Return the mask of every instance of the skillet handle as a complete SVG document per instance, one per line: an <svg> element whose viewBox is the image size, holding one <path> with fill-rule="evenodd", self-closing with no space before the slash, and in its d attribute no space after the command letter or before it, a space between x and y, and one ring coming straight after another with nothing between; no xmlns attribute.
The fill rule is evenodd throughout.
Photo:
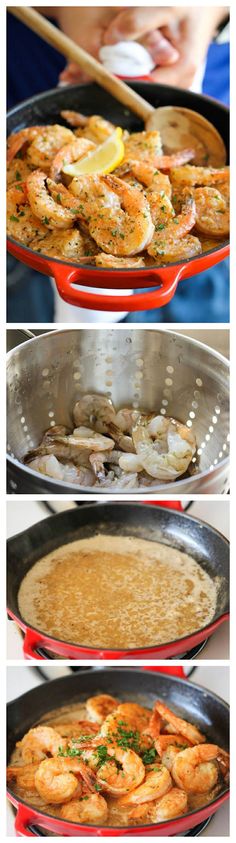
<svg viewBox="0 0 236 843"><path fill-rule="evenodd" d="M72 305L88 309L104 311L142 311L161 307L168 304L171 300L175 293L184 268L166 267L164 276L162 277L161 270L144 271L141 277L144 285L150 282L160 286L152 291L138 294L134 296L125 295L114 296L91 293L72 286L78 284L85 285L85 270L80 268L69 271L66 266L51 264L51 272L55 280L58 291L62 299ZM111 275L107 273L99 273L99 277L96 282L107 288L111 282ZM137 282L137 275L133 270L125 272L130 287L132 287L132 279ZM112 288L119 287L121 281L118 273L114 279L115 273L112 273ZM88 286L93 286L90 279L86 279Z"/></svg>
<svg viewBox="0 0 236 843"><path fill-rule="evenodd" d="M35 836L33 832L27 827L32 823L37 824L37 813L31 811L29 807L22 804L19 804L15 821L15 826L16 836Z"/></svg>
<svg viewBox="0 0 236 843"><path fill-rule="evenodd" d="M43 642L41 638L39 639L36 633L27 628L24 638L23 643L23 651L25 659L30 659L45 660L43 656L38 653L37 648L43 646Z"/></svg>

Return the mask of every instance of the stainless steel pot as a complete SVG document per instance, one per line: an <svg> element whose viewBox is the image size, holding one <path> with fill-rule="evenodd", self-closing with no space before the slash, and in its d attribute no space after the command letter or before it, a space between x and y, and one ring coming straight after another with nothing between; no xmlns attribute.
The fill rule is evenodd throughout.
<svg viewBox="0 0 236 843"><path fill-rule="evenodd" d="M229 363L221 354L194 340L168 330L131 329L123 326L116 329L79 329L55 330L31 339L9 352L7 359L8 421L8 465L9 491L23 493L104 493L104 488L79 486L52 480L23 465L22 461L28 450L38 445L44 432L50 425L59 424L72 425L72 407L84 392L97 392L110 396L116 408L126 405L171 415L193 428L197 439L196 474L169 484L155 484L150 491L175 494L192 493L223 493L229 489ZM150 490L146 488L141 491L142 497ZM106 494L115 491L106 487Z"/></svg>

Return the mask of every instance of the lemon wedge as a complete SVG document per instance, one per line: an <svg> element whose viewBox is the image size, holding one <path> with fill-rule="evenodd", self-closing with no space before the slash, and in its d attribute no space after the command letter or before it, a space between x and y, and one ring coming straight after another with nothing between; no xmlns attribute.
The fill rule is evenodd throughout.
<svg viewBox="0 0 236 843"><path fill-rule="evenodd" d="M72 164L65 165L63 168L63 172L67 175L74 177L79 175L94 174L107 174L112 172L121 162L124 156L124 144L122 140L122 129L118 126L104 143L98 146L95 150L90 152L85 156Z"/></svg>

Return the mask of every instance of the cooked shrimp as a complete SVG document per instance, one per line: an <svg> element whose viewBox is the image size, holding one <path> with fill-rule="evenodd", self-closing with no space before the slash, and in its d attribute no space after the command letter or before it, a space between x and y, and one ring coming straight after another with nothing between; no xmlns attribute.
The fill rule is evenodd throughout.
<svg viewBox="0 0 236 843"><path fill-rule="evenodd" d="M230 223L229 218L229 209L226 201L219 191L212 187L195 188L194 196L196 207L196 230L201 233L216 237L227 237L229 233L229 227Z"/></svg>
<svg viewBox="0 0 236 843"><path fill-rule="evenodd" d="M58 228L59 229L67 229L72 228L76 215L73 208L73 213L69 210L61 205L59 201L57 203L51 196L47 188L47 177L45 173L38 169L33 171L27 178L27 192L30 206L36 217L46 226L50 229Z"/></svg>
<svg viewBox="0 0 236 843"><path fill-rule="evenodd" d="M153 807L151 815L152 822L156 822L158 820L164 820L171 819L180 815L186 812L188 804L187 795L184 791L174 787L172 787L167 794L164 795Z"/></svg>
<svg viewBox="0 0 236 843"><path fill-rule="evenodd" d="M38 792L42 799L49 803L56 804L68 801L76 795L80 797L82 788L81 785L81 779L84 781L88 790L93 790L95 778L91 770L88 769L84 762L77 758L63 757L46 759L42 761L35 775L35 785Z"/></svg>
<svg viewBox="0 0 236 843"><path fill-rule="evenodd" d="M146 161L130 161L131 170L135 177L139 181L147 188L146 194L147 198L151 192L159 193L163 196L166 196L171 199L172 188L169 176L160 171L153 165Z"/></svg>
<svg viewBox="0 0 236 843"><path fill-rule="evenodd" d="M29 730L24 736L22 740L17 743L17 745L20 749L22 758L25 763L29 763L43 759L49 754L53 756L57 754L60 747L65 745L59 732L48 726L38 726Z"/></svg>
<svg viewBox="0 0 236 843"><path fill-rule="evenodd" d="M122 804L131 804L136 805L148 802L161 797L169 791L172 786L172 780L169 772L163 765L147 773L145 780L139 787L137 787L122 800Z"/></svg>
<svg viewBox="0 0 236 843"><path fill-rule="evenodd" d="M165 218L163 215L163 222L160 222L159 214L153 237L150 244L147 249L148 253L153 256L162 255L166 261L170 259L177 244L181 253L181 245L180 240L186 236L194 226L196 219L196 207L192 193L186 189L182 195L183 204L181 213L174 217L168 221L168 213L167 216L167 223L165 223ZM165 205L167 209L167 199Z"/></svg>
<svg viewBox="0 0 236 843"><path fill-rule="evenodd" d="M40 239L38 237L34 240L31 241L31 248L36 251L43 252L44 255L62 258L66 260L80 261L80 259L84 257L85 251L85 245L83 236L78 229L62 231L60 228L55 231L45 232L45 237Z"/></svg>
<svg viewBox="0 0 236 843"><path fill-rule="evenodd" d="M152 131L148 132L144 131L140 132L132 133L127 139L125 143L125 152L124 161L134 160L137 161L146 161L149 163L153 163L155 158L161 155L162 148L160 131Z"/></svg>
<svg viewBox="0 0 236 843"><path fill-rule="evenodd" d="M8 138L7 145L8 143L7 161L9 165L20 151L24 145L31 143L40 133L40 135L45 131L47 127L41 126L34 126L32 127L28 127L23 129L18 132L11 134Z"/></svg>
<svg viewBox="0 0 236 843"><path fill-rule="evenodd" d="M58 181L60 174L63 169L65 165L73 163L86 155L95 148L95 144L91 141L85 138L74 138L71 143L66 143L66 145L61 147L54 158L51 164L50 171L50 176L53 181Z"/></svg>
<svg viewBox="0 0 236 843"><path fill-rule="evenodd" d="M95 262L96 266L100 266L106 268L120 269L129 268L133 269L143 267L145 267L145 262L144 258L140 257L116 257L110 254L101 253L95 256Z"/></svg>
<svg viewBox="0 0 236 843"><path fill-rule="evenodd" d="M119 726L122 724L124 728L126 727L135 731L142 732L145 730L148 725L150 717L150 711L135 703L122 703L116 707L116 710L107 716L101 728L101 735L108 736L116 734L119 730Z"/></svg>
<svg viewBox="0 0 236 843"><path fill-rule="evenodd" d="M86 707L88 714L92 721L95 721L95 723L102 724L106 718L113 710L117 708L119 701L110 695L106 694L101 694L87 699L86 703Z"/></svg>
<svg viewBox="0 0 236 843"><path fill-rule="evenodd" d="M158 712L164 720L171 724L176 730L177 733L182 735L188 739L192 744L197 744L204 743L206 739L204 735L194 726L192 724L177 716L163 703L157 700L155 707Z"/></svg>
<svg viewBox="0 0 236 843"><path fill-rule="evenodd" d="M215 785L218 779L219 770L217 766L217 757L220 751L217 745L211 744L206 744L193 746L184 750L177 754L172 767L172 775L178 787L182 788L188 793L202 793L210 791Z"/></svg>
<svg viewBox="0 0 236 843"><path fill-rule="evenodd" d="M132 436L136 452L145 471L152 477L159 479L168 479L177 477L186 471L196 450L196 441L194 436L190 430L184 425L166 417L164 422L162 417L155 417L160 429L163 424L163 435L155 436L155 441L153 442L154 429L140 422L133 428Z"/></svg>
<svg viewBox="0 0 236 843"><path fill-rule="evenodd" d="M97 779L104 789L116 797L126 793L139 785L143 781L145 774L145 768L141 759L132 749L125 750L114 744L107 747L107 754L110 758L102 764L97 773ZM116 762L120 765L118 769Z"/></svg>
<svg viewBox="0 0 236 843"><path fill-rule="evenodd" d="M86 118L86 122L80 120L85 116L73 112L74 116L69 121L72 126L72 120L74 120L73 125L78 127L75 132L76 135L80 137L84 137L92 141L96 144L100 144L104 142L115 130L116 126L106 119L99 115L93 115ZM75 122L77 119L77 123Z"/></svg>
<svg viewBox="0 0 236 843"><path fill-rule="evenodd" d="M80 823L80 822L84 823L88 822L93 824L101 825L107 820L108 809L106 801L100 794L91 794L85 796L80 799L73 799L66 804L61 806L60 815L63 819L71 822Z"/></svg>
<svg viewBox="0 0 236 843"><path fill-rule="evenodd" d="M219 169L194 166L195 165L188 165L181 167L182 166L173 167L170 172L170 178L175 187L179 186L182 188L183 185L190 186L199 185L203 186L205 185L209 186L218 183L227 181L229 174L229 168L225 166Z"/></svg>
<svg viewBox="0 0 236 843"><path fill-rule="evenodd" d="M92 735L90 736L96 735L99 730L98 725L87 720L83 721L69 721L65 723L56 723L55 727L62 737L78 737L81 735Z"/></svg>
<svg viewBox="0 0 236 843"><path fill-rule="evenodd" d="M79 112L71 110L62 110L60 113L62 118L68 122L71 126L75 128L80 127L85 127L88 121L88 117Z"/></svg>
<svg viewBox="0 0 236 843"><path fill-rule="evenodd" d="M140 252L150 243L154 230L148 203L144 194L112 175L94 176L73 179L70 190L80 199L81 213L87 218L90 234L102 250L113 255L122 257L135 255Z"/></svg>
<svg viewBox="0 0 236 843"><path fill-rule="evenodd" d="M33 242L37 243L37 248L47 234L47 230L32 212L31 208L27 201L27 196L25 183L19 182L11 186L7 192L7 227L8 235L28 246Z"/></svg>
<svg viewBox="0 0 236 843"><path fill-rule="evenodd" d="M155 746L160 733L162 722L161 716L160 715L156 709L155 707L151 714L150 718L146 731L152 738L155 742ZM160 754L158 750L157 750L159 755Z"/></svg>
<svg viewBox="0 0 236 843"><path fill-rule="evenodd" d="M17 159L17 161L13 160L11 162L7 167L7 188L11 187L12 185L16 186L16 185L26 181L28 175L30 174L31 170L30 168L24 159Z"/></svg>
<svg viewBox="0 0 236 843"><path fill-rule="evenodd" d="M9 766L7 769L7 781L17 780L17 786L23 790L30 790L30 791L35 789L35 774L39 766L39 763L34 763L21 766Z"/></svg>
<svg viewBox="0 0 236 843"><path fill-rule="evenodd" d="M27 150L27 160L31 166L41 169L46 172L50 171L51 164L55 156L62 146L72 143L74 140L74 135L71 130L58 124L43 127L43 130L36 133L34 138Z"/></svg>

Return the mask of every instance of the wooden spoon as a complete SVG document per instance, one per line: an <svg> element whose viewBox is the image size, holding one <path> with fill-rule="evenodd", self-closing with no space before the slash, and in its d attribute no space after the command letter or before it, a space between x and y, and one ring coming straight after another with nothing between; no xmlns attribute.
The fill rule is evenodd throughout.
<svg viewBox="0 0 236 843"><path fill-rule="evenodd" d="M143 120L148 130L160 130L164 147L166 153L189 147L197 149L194 164L209 164L216 167L224 164L226 160L226 150L222 139L215 127L199 114L189 109L169 106L161 107L156 109L122 81L109 72L102 64L75 43L40 14L31 7L9 7L9 11L44 40L51 45L68 59L78 64L81 69L122 104L130 109Z"/></svg>

